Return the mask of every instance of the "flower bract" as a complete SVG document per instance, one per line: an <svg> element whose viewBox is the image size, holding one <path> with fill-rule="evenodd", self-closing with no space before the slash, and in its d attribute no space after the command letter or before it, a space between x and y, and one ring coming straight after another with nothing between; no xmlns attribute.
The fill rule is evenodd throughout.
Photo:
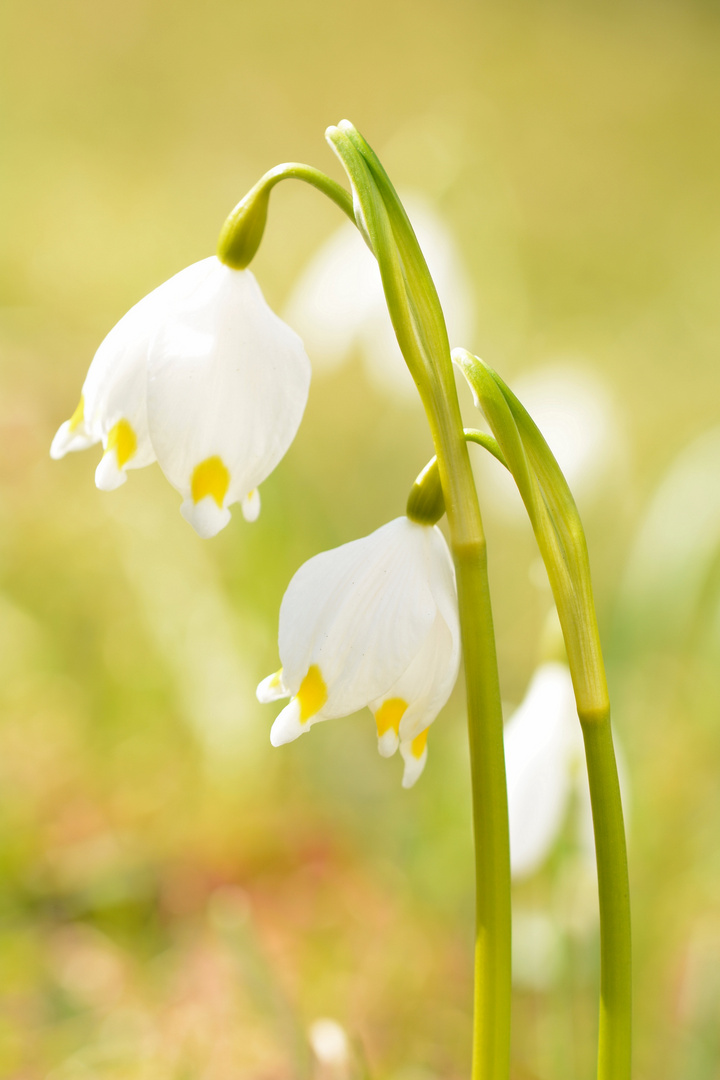
<svg viewBox="0 0 720 1080"><path fill-rule="evenodd" d="M311 367L300 338L270 310L251 271L230 269L213 256L184 269L134 306L107 335L91 363L77 410L60 428L50 448L53 458L102 442L104 453L95 475L97 487L108 491L125 482L127 470L156 461L183 498L182 513L202 537L214 536L230 519L230 505L240 501L246 518L253 520L259 512L258 486L282 459L296 433L307 401Z"/></svg>
<svg viewBox="0 0 720 1080"><path fill-rule="evenodd" d="M277 746L293 740L319 721L348 715L368 705L376 720L379 752L387 757L399 748L404 761L403 786L411 787L425 766L427 730L451 693L458 673L460 642L454 571L445 539L435 526L421 525L401 516L367 536L316 556L303 565L291 581L281 604L279 635L281 669L258 686L258 699L267 702L285 697L292 698L274 722L270 741Z"/></svg>

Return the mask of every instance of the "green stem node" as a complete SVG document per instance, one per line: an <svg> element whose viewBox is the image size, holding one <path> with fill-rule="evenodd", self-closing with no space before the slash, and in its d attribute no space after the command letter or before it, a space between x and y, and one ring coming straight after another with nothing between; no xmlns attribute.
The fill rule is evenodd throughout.
<svg viewBox="0 0 720 1080"><path fill-rule="evenodd" d="M333 201L355 223L352 198L344 188L315 168L298 163L286 163L277 166L265 174L233 209L222 227L218 241L217 255L221 262L234 269L245 269L255 256L263 236L267 218L270 193L275 185L286 179L302 180L319 190Z"/></svg>

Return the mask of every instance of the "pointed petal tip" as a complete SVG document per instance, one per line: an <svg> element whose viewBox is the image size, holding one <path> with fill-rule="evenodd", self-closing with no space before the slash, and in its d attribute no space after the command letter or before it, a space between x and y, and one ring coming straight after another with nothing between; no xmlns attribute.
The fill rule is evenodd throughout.
<svg viewBox="0 0 720 1080"><path fill-rule="evenodd" d="M211 496L207 496L196 503L191 499L185 499L180 508L180 513L202 539L209 539L218 534L231 520L231 511L226 507L219 507Z"/></svg>
<svg viewBox="0 0 720 1080"><path fill-rule="evenodd" d="M116 453L112 450L104 453L96 469L95 476L95 484L99 490L107 491L111 491L116 489L126 482L127 478L126 470L118 467Z"/></svg>
<svg viewBox="0 0 720 1080"><path fill-rule="evenodd" d="M290 697L290 692L284 686L282 680L282 668L280 670L271 674L261 681L256 690L256 694L257 698L260 703L267 704L283 698Z"/></svg>
<svg viewBox="0 0 720 1080"><path fill-rule="evenodd" d="M261 508L261 501L259 491L256 487L248 493L241 501L241 508L244 519L248 522L253 522L257 520L259 516Z"/></svg>
<svg viewBox="0 0 720 1080"><path fill-rule="evenodd" d="M310 728L308 724L302 725L300 718L300 705L297 698L293 698L290 702L280 713L273 724L270 734L270 741L273 746L277 747L293 741Z"/></svg>
<svg viewBox="0 0 720 1080"><path fill-rule="evenodd" d="M399 745L399 739L397 733L391 728L378 737L378 750L380 755L385 758L393 756L397 750Z"/></svg>
<svg viewBox="0 0 720 1080"><path fill-rule="evenodd" d="M65 456L69 449L69 445L71 441L69 430L69 421L65 421L60 427L53 438L50 448L50 457L55 460L58 460Z"/></svg>
<svg viewBox="0 0 720 1080"><path fill-rule="evenodd" d="M423 773L427 759L427 751L425 751L421 758L406 758L402 781L402 788L407 789L412 788Z"/></svg>
<svg viewBox="0 0 720 1080"><path fill-rule="evenodd" d="M413 787L423 772L426 764L428 755L427 746L423 747L422 753L418 756L412 748L416 740L412 742L401 742L400 749L404 762L404 769L402 781L402 788L407 789Z"/></svg>
<svg viewBox="0 0 720 1080"><path fill-rule="evenodd" d="M50 447L50 456L54 461L62 458L69 452L86 449L93 444L93 440L83 431L73 428L69 419L63 423L55 434Z"/></svg>

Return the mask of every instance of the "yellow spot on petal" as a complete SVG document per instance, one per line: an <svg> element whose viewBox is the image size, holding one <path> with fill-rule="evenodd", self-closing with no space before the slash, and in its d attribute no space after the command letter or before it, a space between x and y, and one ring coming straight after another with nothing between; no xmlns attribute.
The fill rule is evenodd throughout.
<svg viewBox="0 0 720 1080"><path fill-rule="evenodd" d="M274 690L281 686L283 671L282 667L272 675L269 680L267 684L268 688Z"/></svg>
<svg viewBox="0 0 720 1080"><path fill-rule="evenodd" d="M208 495L212 497L219 508L223 508L223 503L228 490L230 479L229 471L219 456L215 455L206 459L196 466L192 474L191 487L192 500L197 504Z"/></svg>
<svg viewBox="0 0 720 1080"><path fill-rule="evenodd" d="M77 406L69 421L69 431L74 432L84 420L84 396L81 396Z"/></svg>
<svg viewBox="0 0 720 1080"><path fill-rule="evenodd" d="M391 728L397 733L399 733L400 722L408 706L407 702L400 698L392 698L385 701L380 707L375 714L378 736L381 737Z"/></svg>
<svg viewBox="0 0 720 1080"><path fill-rule="evenodd" d="M129 422L125 419L121 419L111 429L108 436L105 454L115 450L118 468L122 468L132 457L137 449L137 440L134 430Z"/></svg>
<svg viewBox="0 0 720 1080"><path fill-rule="evenodd" d="M419 734L411 743L411 751L414 757L418 759L421 758L426 746L428 733L429 728L427 728Z"/></svg>
<svg viewBox="0 0 720 1080"><path fill-rule="evenodd" d="M297 697L300 707L300 722L305 723L320 710L327 700L327 688L317 665L312 665L309 669L300 686Z"/></svg>

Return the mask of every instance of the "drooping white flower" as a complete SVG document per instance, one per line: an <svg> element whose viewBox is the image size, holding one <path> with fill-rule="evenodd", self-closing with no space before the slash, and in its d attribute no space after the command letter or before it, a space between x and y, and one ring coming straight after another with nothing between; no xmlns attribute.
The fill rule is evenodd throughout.
<svg viewBox="0 0 720 1080"><path fill-rule="evenodd" d="M213 256L184 269L134 306L106 336L90 365L77 411L60 428L50 448L54 459L102 441L104 454L96 472L96 486L108 491L125 482L127 469L141 467L156 460L169 480L183 497L182 513L202 537L214 536L230 519L230 506L240 500L245 517L253 521L259 511L258 487L283 457L296 433L307 401L311 367L300 338L269 309L251 271L230 269Z"/></svg>
<svg viewBox="0 0 720 1080"><path fill-rule="evenodd" d="M390 757L399 746L405 763L403 786L411 787L425 766L427 729L449 697L458 673L460 644L456 589L453 567L445 539L435 526L426 526L400 516L368 536L316 556L303 565L290 582L280 608L279 649L282 668L259 684L257 697L263 702L292 697L274 722L270 738L275 747L293 740L319 721L347 715L368 705L375 716L380 754Z"/></svg>
<svg viewBox="0 0 720 1080"><path fill-rule="evenodd" d="M286 307L287 320L297 328L306 343L316 368L333 369L345 361L356 349L361 355L370 378L380 390L402 401L416 401L416 390L399 349L388 313L376 262L354 225L347 223L340 226L316 252L296 284ZM426 199L412 194L404 200L439 293L452 341L472 340L474 319L471 287L455 243L444 223Z"/></svg>
<svg viewBox="0 0 720 1080"><path fill-rule="evenodd" d="M592 822L581 730L577 715L570 673L566 664L554 661L541 664L534 673L523 701L507 722L504 732L510 828L511 871L514 877L524 877L537 870L547 856L563 824L571 794L575 791L578 797L583 845L593 855Z"/></svg>

